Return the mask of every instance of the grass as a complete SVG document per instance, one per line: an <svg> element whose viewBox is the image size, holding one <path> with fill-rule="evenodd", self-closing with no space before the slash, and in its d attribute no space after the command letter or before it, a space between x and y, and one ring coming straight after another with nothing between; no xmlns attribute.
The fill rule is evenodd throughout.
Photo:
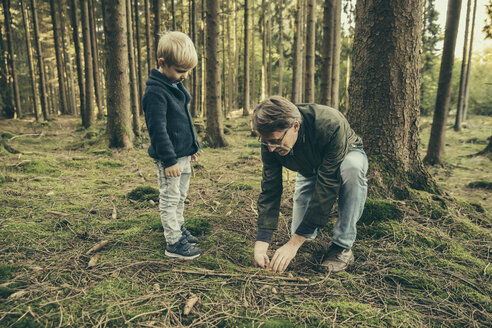
<svg viewBox="0 0 492 328"><path fill-rule="evenodd" d="M103 137L104 123L99 123L89 131L82 130L76 119L61 117L42 125L28 120L0 121L1 140L20 153L14 154L0 147L0 317L1 327L98 327L172 327L176 326L257 327L482 327L492 321L490 246L492 222L490 215L490 189L469 187L472 182L492 182L490 159L472 156L486 146L483 142L491 133L492 120L485 117L471 118L462 132L448 131L444 166L429 168L444 193L440 196L414 190L408 200L369 199L358 227L358 239L354 247L356 262L349 271L336 275L325 275L317 266L329 244L335 217L319 232L317 240L304 244L286 274L278 276L252 266L252 254L256 231L256 203L261 181L261 160L257 138L250 135L248 119L226 120L230 146L224 149L203 148L195 165L185 211L186 226L199 238L203 256L192 262L182 262L164 257L164 240L158 209L158 197L155 167L147 154L148 139L142 138L132 150L108 150ZM271 252L287 240L295 174L284 169L284 193L278 230L274 235ZM87 268L92 255L85 252L104 239L109 243L98 252L100 259L95 267ZM430 126L428 117L422 119L422 148L424 154ZM193 293L200 298L189 315L184 315L183 307Z"/></svg>

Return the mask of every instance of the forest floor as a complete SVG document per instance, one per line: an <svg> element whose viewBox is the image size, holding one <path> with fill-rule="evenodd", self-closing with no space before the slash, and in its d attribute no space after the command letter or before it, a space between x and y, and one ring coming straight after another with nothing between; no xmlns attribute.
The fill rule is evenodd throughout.
<svg viewBox="0 0 492 328"><path fill-rule="evenodd" d="M472 155L486 147L486 138L492 134L492 117L471 117L462 133L447 129L446 165L429 169L444 192L439 196L412 189L410 199L403 201L369 199L358 229L358 238L354 246L355 264L346 272L330 276L317 268L328 245L336 214L315 240L303 246L286 273L278 275L252 267L252 254L256 231L256 200L260 189L261 167L259 143L251 134L247 117L226 121L226 135L230 145L223 149L202 148L193 175L185 210L186 225L199 239L204 255L189 263L167 258L157 202L155 166L147 155L148 138L138 138L132 150L109 150L104 137L104 124L100 123L88 131L80 128L79 119L59 117L47 123L37 123L30 120L0 120L0 327L11 327L362 327L487 327L492 321L491 253L492 249L492 160ZM285 170L284 194L278 230L275 234L271 251L287 241L295 174ZM430 119L424 118L422 122L423 152L429 135ZM198 300L189 313L185 309L186 302ZM482 181L481 188L469 188L469 182ZM105 240L105 246L95 252L89 249Z"/></svg>

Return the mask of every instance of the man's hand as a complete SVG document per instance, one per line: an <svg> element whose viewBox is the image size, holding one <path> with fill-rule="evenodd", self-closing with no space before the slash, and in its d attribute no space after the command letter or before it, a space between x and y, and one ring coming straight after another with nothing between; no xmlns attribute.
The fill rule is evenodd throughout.
<svg viewBox="0 0 492 328"><path fill-rule="evenodd" d="M267 268L269 267L270 261L268 257L267 252L269 245L268 243L260 241L256 241L254 249L254 264L256 267Z"/></svg>
<svg viewBox="0 0 492 328"><path fill-rule="evenodd" d="M292 260L295 256L298 250L307 238L300 235L294 234L288 242L277 250L274 255L272 259L270 266L271 271L280 273L284 272Z"/></svg>
<svg viewBox="0 0 492 328"><path fill-rule="evenodd" d="M166 177L178 177L180 176L182 172L182 168L176 163L175 165L165 168L165 173Z"/></svg>
<svg viewBox="0 0 492 328"><path fill-rule="evenodd" d="M198 162L198 153L194 153L196 154L191 155L191 163L195 163Z"/></svg>

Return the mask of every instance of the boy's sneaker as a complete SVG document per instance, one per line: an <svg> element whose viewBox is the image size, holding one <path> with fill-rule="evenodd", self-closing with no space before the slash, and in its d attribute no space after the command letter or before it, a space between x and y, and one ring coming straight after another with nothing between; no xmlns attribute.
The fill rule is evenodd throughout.
<svg viewBox="0 0 492 328"><path fill-rule="evenodd" d="M194 236L183 226L181 226L181 231L183 236L186 236L187 241L191 244L196 244L198 243L198 239Z"/></svg>
<svg viewBox="0 0 492 328"><path fill-rule="evenodd" d="M170 257L182 259L187 260L191 260L200 256L202 253L200 249L190 244L184 234L177 243L173 244L168 244L165 251L165 255Z"/></svg>

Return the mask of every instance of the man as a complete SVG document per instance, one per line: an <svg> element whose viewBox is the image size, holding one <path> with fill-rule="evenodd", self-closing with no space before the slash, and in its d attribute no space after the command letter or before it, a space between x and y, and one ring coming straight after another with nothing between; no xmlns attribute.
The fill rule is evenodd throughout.
<svg viewBox="0 0 492 328"><path fill-rule="evenodd" d="M366 174L368 166L367 158L362 148L362 140L350 127L344 116L338 111L330 107L313 104L294 105L283 97L273 96L259 104L253 115L253 125L260 135L262 143L262 160L263 164L262 189L258 202L258 231L254 251L254 262L256 266L268 268L274 272L283 272L295 256L301 245L308 239L314 239L318 229L326 225L331 209L338 196L339 217L334 228L331 245L322 263L323 268L333 273L343 271L355 260L351 248L356 238L356 224L362 213L367 193L367 183ZM282 166L297 172L294 200L290 240L276 251L270 263L267 252L274 231L277 227L282 188Z"/></svg>

